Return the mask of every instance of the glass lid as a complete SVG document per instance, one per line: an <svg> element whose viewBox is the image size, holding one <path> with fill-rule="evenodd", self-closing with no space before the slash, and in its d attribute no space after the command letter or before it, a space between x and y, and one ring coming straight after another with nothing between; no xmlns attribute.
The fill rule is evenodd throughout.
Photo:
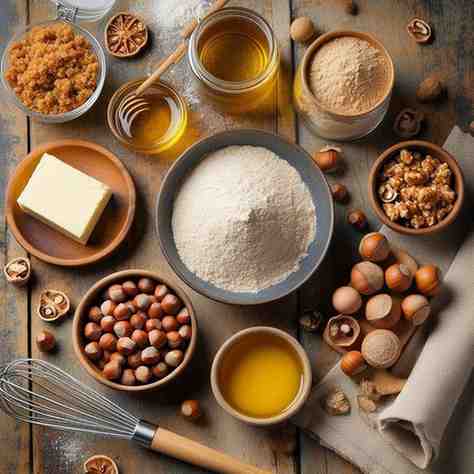
<svg viewBox="0 0 474 474"><path fill-rule="evenodd" d="M51 0L57 7L58 13L58 17L64 19L71 21L97 21L107 14L117 1L115 0Z"/></svg>

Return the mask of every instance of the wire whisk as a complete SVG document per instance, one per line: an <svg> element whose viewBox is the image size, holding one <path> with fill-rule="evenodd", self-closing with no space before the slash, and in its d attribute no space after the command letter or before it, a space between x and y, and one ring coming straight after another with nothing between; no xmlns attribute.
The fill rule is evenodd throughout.
<svg viewBox="0 0 474 474"><path fill-rule="evenodd" d="M4 412L20 421L60 430L90 433L109 437L134 441L150 449L211 470L228 474L269 474L268 472L246 464L225 454L206 447L134 416L109 399L52 364L38 359L18 359L0 368L0 407Z"/></svg>

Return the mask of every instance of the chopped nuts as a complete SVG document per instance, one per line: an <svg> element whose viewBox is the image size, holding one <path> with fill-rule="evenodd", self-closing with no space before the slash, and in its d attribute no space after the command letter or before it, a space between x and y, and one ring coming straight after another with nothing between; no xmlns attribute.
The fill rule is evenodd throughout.
<svg viewBox="0 0 474 474"><path fill-rule="evenodd" d="M39 300L39 304L37 309L37 313L41 319L49 322L54 321L66 315L70 308L70 300L63 292L56 290L52 290L46 289L40 295Z"/></svg>
<svg viewBox="0 0 474 474"><path fill-rule="evenodd" d="M142 20L135 15L127 12L121 12L112 17L107 24L105 30L105 42L108 52L114 56L121 58L131 57L136 55L146 44L148 40L148 29Z"/></svg>
<svg viewBox="0 0 474 474"><path fill-rule="evenodd" d="M349 401L346 396L344 392L338 388L336 388L327 394L328 395L323 399L322 404L323 409L330 415L335 416L344 415L350 413L351 406Z"/></svg>
<svg viewBox="0 0 474 474"><path fill-rule="evenodd" d="M419 102L427 102L434 101L440 97L443 91L443 85L437 77L433 76L429 76L422 81L419 85L416 92L416 97Z"/></svg>
<svg viewBox="0 0 474 474"><path fill-rule="evenodd" d="M401 138L410 138L415 136L419 134L424 117L423 113L410 108L406 108L400 111L395 120L393 128L394 132Z"/></svg>
<svg viewBox="0 0 474 474"><path fill-rule="evenodd" d="M10 261L5 265L4 270L4 274L8 282L13 284L19 287L26 285L30 278L31 274L31 267L29 259L23 257L19 257Z"/></svg>
<svg viewBox="0 0 474 474"><path fill-rule="evenodd" d="M432 38L432 33L431 26L425 21L417 18L413 18L407 25L407 29L408 33L416 42L421 43L426 43Z"/></svg>

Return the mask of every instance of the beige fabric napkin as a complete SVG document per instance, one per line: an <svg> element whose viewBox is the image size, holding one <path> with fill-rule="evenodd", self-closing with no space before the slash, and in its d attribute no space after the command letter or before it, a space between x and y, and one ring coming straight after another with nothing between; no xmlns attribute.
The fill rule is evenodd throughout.
<svg viewBox="0 0 474 474"><path fill-rule="evenodd" d="M474 198L474 139L455 127L444 145L458 160L462 168L467 186L469 204L465 206L464 213L445 233L424 237L400 236L384 226L381 230L394 243L407 250L420 262L436 262L445 275L443 292L432 301L437 315L432 325L416 332L393 371L409 377L408 382L401 394L392 401L387 402L383 410L374 416L359 416L356 398L358 390L356 384L343 374L337 364L314 389L307 404L293 419L296 424L319 439L321 443L356 465L364 472L372 474L412 474L424 472L446 472L435 465L429 467L439 452L442 437L456 404L470 376L474 362L474 215L472 205ZM349 397L353 408L349 416L334 417L326 414L321 408L321 399L334 386L340 387ZM472 420L456 416L456 422L467 426L459 426L459 432L467 431L472 442ZM470 451L464 450L465 459L451 465L467 465L468 472L474 472L474 456L469 456ZM474 399L467 402L474 409Z"/></svg>

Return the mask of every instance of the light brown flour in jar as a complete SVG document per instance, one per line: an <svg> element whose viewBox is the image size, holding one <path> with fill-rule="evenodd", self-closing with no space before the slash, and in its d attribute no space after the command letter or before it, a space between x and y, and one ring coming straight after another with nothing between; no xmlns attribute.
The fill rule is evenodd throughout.
<svg viewBox="0 0 474 474"><path fill-rule="evenodd" d="M324 44L316 51L310 65L309 78L309 84L312 92L320 104L332 112L345 115L356 115L369 111L386 95L390 80L389 67L386 57L381 51L364 40L356 37L347 36L334 39Z"/></svg>

